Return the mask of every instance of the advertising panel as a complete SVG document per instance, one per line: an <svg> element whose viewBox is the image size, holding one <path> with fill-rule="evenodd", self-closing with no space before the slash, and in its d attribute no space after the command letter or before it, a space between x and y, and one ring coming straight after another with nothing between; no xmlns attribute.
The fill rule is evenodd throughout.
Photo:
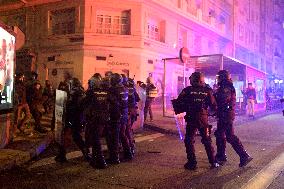
<svg viewBox="0 0 284 189"><path fill-rule="evenodd" d="M0 113L11 110L13 107L13 77L14 73L15 49L15 37L0 26Z"/></svg>

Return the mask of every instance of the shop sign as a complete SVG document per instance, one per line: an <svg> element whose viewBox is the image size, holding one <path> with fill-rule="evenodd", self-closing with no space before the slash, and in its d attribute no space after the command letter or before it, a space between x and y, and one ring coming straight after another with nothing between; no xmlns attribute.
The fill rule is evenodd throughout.
<svg viewBox="0 0 284 189"><path fill-rule="evenodd" d="M107 63L108 66L122 66L129 67L129 63L125 62L114 61L110 60L112 61L108 60Z"/></svg>
<svg viewBox="0 0 284 189"><path fill-rule="evenodd" d="M64 64L65 65L70 64L74 64L74 62L72 61L65 61L57 60L56 59L55 64Z"/></svg>

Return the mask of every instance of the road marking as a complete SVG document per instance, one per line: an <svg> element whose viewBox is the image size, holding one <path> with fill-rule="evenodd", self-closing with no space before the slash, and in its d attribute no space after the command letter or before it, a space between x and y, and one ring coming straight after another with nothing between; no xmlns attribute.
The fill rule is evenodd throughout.
<svg viewBox="0 0 284 189"><path fill-rule="evenodd" d="M281 172L284 168L284 153L283 153L278 156L266 166L244 185L241 189L266 189Z"/></svg>
<svg viewBox="0 0 284 189"><path fill-rule="evenodd" d="M45 158L38 161L37 161L30 166L29 165L29 169L33 169L34 168L48 165L56 163L54 159L56 157L48 157L50 158ZM140 137L135 137L135 141L136 143L146 141L152 140L160 137L164 136L164 134L158 133L154 134L144 136L138 135ZM67 152L66 157L68 160L80 157L82 156L82 152L80 151L74 151L69 153L68 154ZM105 150L107 150L107 146L106 145L102 145L102 149Z"/></svg>

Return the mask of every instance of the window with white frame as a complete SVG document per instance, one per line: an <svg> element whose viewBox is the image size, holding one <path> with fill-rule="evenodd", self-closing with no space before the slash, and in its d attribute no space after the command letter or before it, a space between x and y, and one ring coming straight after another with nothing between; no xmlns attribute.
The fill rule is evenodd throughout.
<svg viewBox="0 0 284 189"><path fill-rule="evenodd" d="M75 9L76 11L75 7L71 7L73 8L69 8L63 9L50 11L49 14L49 23L50 31L52 35L60 35L71 34L75 33Z"/></svg>
<svg viewBox="0 0 284 189"><path fill-rule="evenodd" d="M102 34L109 34L126 35L130 35L130 10L126 10L128 11L115 12L99 11L97 12L96 21L96 32Z"/></svg>

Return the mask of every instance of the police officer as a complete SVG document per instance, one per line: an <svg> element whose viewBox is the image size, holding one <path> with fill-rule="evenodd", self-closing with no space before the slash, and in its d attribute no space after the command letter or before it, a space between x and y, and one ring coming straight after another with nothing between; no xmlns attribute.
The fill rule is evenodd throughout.
<svg viewBox="0 0 284 189"><path fill-rule="evenodd" d="M191 86L185 88L179 95L177 100L181 102L185 108L186 114L186 119L187 125L186 130L185 141L184 139L185 144L188 162L184 166L185 169L194 170L197 168L197 163L195 153L194 144L195 140L194 139L197 129L198 129L202 138L202 142L205 148L211 168L215 168L219 166L215 161L214 153L214 149L212 145L211 138L209 133L208 116L208 107L211 107L213 110L216 109L216 104L215 99L212 93L212 89L207 87L204 82L204 75L199 72L194 72L190 77L190 82Z"/></svg>
<svg viewBox="0 0 284 189"><path fill-rule="evenodd" d="M112 163L116 164L120 163L119 158L119 139L120 139L123 147L124 153L124 158L127 159L132 159L132 154L130 148L128 139L125 135L125 131L127 123L128 115L128 92L127 88L124 87L122 83L122 76L117 73L113 73L111 79L111 86L109 91L110 111L110 128L107 130L109 131L108 138L107 142L108 141L110 149L109 148L110 154L110 163Z"/></svg>
<svg viewBox="0 0 284 189"><path fill-rule="evenodd" d="M103 87L106 88L110 88L111 86L111 85L110 81L113 73L111 71L107 71L106 73L105 71L105 77L103 79Z"/></svg>
<svg viewBox="0 0 284 189"><path fill-rule="evenodd" d="M108 126L109 118L109 110L108 93L108 89L101 87L103 86L103 82L102 78L100 74L95 74L89 81L89 86L88 91L86 95L88 105L87 107L86 118L87 122L86 129L86 141L92 148L92 158L90 162L90 165L95 168L103 169L107 167L107 165L104 156L103 156L100 138L104 129Z"/></svg>
<svg viewBox="0 0 284 189"><path fill-rule="evenodd" d="M122 74L124 86L128 88L128 121L126 131L126 133L125 133L128 139L131 151L133 156L134 156L135 152L135 143L133 133L132 126L137 119L138 115L138 109L137 104L140 100L139 96L136 90L134 80L126 77L124 74Z"/></svg>
<svg viewBox="0 0 284 189"><path fill-rule="evenodd" d="M66 84L69 84L69 92L66 104L66 110L65 125L64 132L68 133L69 130L71 130L73 140L82 152L83 155L86 160L89 160L89 152L88 148L87 148L84 140L82 139L81 132L83 128L81 123L82 109L81 104L82 100L84 97L84 90L78 78L73 78ZM61 146L60 152L56 158L54 159L59 162L63 162L66 161L66 151L64 146Z"/></svg>
<svg viewBox="0 0 284 189"><path fill-rule="evenodd" d="M233 123L235 116L236 92L231 80L229 72L225 70L220 70L217 75L218 83L219 87L215 95L217 103L217 119L218 117L217 130L215 131L217 150L216 159L220 164L224 164L227 160L225 152L226 145L226 141L231 144L236 153L239 155L240 159L239 167L242 167L248 164L252 159L245 150L241 142L238 137L234 133Z"/></svg>

